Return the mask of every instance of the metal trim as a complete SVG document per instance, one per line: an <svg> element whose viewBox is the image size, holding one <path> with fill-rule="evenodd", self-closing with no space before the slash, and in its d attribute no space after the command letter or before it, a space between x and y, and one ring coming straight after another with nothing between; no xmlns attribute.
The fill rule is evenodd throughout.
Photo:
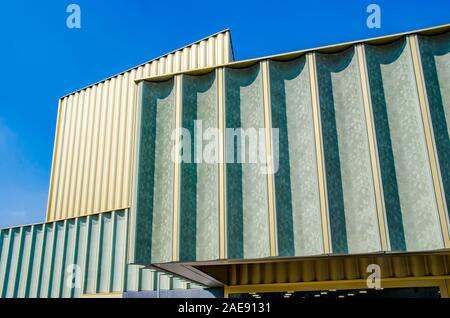
<svg viewBox="0 0 450 318"><path fill-rule="evenodd" d="M270 256L276 256L278 253L277 242L276 213L276 198L274 180L273 164L272 133L271 102L269 76L269 70L268 61L266 60L261 62L262 75L264 115L265 129L266 154L267 176L268 207L269 236L270 252Z"/></svg>

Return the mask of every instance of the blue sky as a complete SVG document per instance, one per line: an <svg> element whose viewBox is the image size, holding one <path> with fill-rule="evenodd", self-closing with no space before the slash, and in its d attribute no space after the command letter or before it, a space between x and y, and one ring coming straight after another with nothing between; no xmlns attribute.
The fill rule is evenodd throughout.
<svg viewBox="0 0 450 318"><path fill-rule="evenodd" d="M36 1L12 0L0 2L0 61L1 65L0 88L0 227L44 221L45 215L58 99L65 94L180 47L223 29L231 28L234 50L236 59L243 59L407 31L450 23L450 0L407 1L355 0L278 1L270 2L245 0L216 2L212 0L205 1L83 0L46 0ZM66 28L66 8L71 2L81 6L81 30ZM369 29L366 25L366 8L371 2L381 6L381 29Z"/></svg>

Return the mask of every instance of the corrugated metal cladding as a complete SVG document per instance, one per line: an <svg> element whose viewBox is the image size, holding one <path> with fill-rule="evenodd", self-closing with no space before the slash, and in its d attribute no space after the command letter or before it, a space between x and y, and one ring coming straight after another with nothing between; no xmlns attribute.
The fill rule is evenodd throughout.
<svg viewBox="0 0 450 318"><path fill-rule="evenodd" d="M380 278L398 278L432 276L444 276L450 274L450 255L387 255L369 256L332 257L317 259L293 261L268 262L264 263L223 265L213 266L213 270L209 267L198 267L203 271L211 274L211 276L223 282L228 286L256 284L276 284L289 283L334 281L367 279L367 267L371 264L378 264L382 269Z"/></svg>
<svg viewBox="0 0 450 318"><path fill-rule="evenodd" d="M223 31L179 50L168 54L62 98L59 107L49 194L47 221L57 220L113 210L129 208L131 204L131 196L132 170L134 165L136 100L137 85L133 81L137 78L167 74L228 63L233 59L229 31Z"/></svg>
<svg viewBox="0 0 450 318"><path fill-rule="evenodd" d="M127 223L128 212L122 210L61 221L6 229L0 229L0 297L29 297L33 298L60 297L77 297L102 293L121 293L127 291L151 291L157 289L158 273L151 269L146 269L138 265L128 265L126 261ZM200 288L199 286L169 275L162 273L160 277L160 289L170 290L175 289Z"/></svg>
<svg viewBox="0 0 450 318"><path fill-rule="evenodd" d="M450 190L449 176L450 158L449 128L450 124L450 33L438 35L422 35L412 34L376 42L358 43L332 50L303 52L266 59L240 62L218 67L208 74L199 75L179 74L163 82L151 79L142 82L140 140L135 229L135 261L141 264L224 259L253 259L271 256L308 256L332 253L339 254L371 253L386 251L428 251L450 248L447 207ZM258 164L236 163L241 154L235 136L226 134L223 148L217 147L218 156L227 163L174 163L170 154L176 143L169 132L180 127L189 131L193 142L200 129L196 120L201 120L204 132L209 127L244 128L275 128L261 134L254 141L263 151L263 158L274 158L274 165ZM184 160L203 157L215 136L205 137L183 149ZM248 144L244 154L249 161Z"/></svg>

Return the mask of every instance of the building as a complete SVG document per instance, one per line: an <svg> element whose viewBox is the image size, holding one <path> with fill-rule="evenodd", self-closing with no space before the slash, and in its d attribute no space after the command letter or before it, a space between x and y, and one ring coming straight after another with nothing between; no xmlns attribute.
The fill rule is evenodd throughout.
<svg viewBox="0 0 450 318"><path fill-rule="evenodd" d="M223 31L159 58L61 98L59 106L46 223L1 229L0 291L2 297L80 297L84 296L167 297L363 297L367 296L450 297L450 234L449 229L450 167L450 24L425 30L242 61L234 62L229 30ZM181 148L183 160L175 160Z"/></svg>

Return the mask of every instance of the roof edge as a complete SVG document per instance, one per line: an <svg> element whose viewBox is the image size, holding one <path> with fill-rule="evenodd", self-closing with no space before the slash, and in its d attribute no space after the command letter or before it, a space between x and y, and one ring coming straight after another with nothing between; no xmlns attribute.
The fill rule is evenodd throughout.
<svg viewBox="0 0 450 318"><path fill-rule="evenodd" d="M217 68L224 67L237 67L235 68L250 66L262 60L291 59L310 52L329 53L336 52L347 48L353 45L364 43L370 45L385 44L396 40L404 36L413 34L434 35L442 34L450 31L450 23L422 29L409 31L398 33L385 35L377 37L363 39L311 48L275 54L254 58L237 61L200 68L184 71L176 72L148 77L138 78L135 79L136 84L142 81L164 81L176 75L185 74L197 75L207 73Z"/></svg>
<svg viewBox="0 0 450 318"><path fill-rule="evenodd" d="M190 47L203 41L210 38L215 37L220 34L228 32L230 33L230 46L233 60L234 62L234 50L232 45L231 36L231 28L227 28L222 30L185 45L179 48L173 50L151 59L132 67L130 67L120 72L107 77L103 79L87 85L75 90L68 93L64 95L59 98L61 100L69 96L96 85L128 72L132 70L140 67L146 64L162 58L181 50Z"/></svg>

